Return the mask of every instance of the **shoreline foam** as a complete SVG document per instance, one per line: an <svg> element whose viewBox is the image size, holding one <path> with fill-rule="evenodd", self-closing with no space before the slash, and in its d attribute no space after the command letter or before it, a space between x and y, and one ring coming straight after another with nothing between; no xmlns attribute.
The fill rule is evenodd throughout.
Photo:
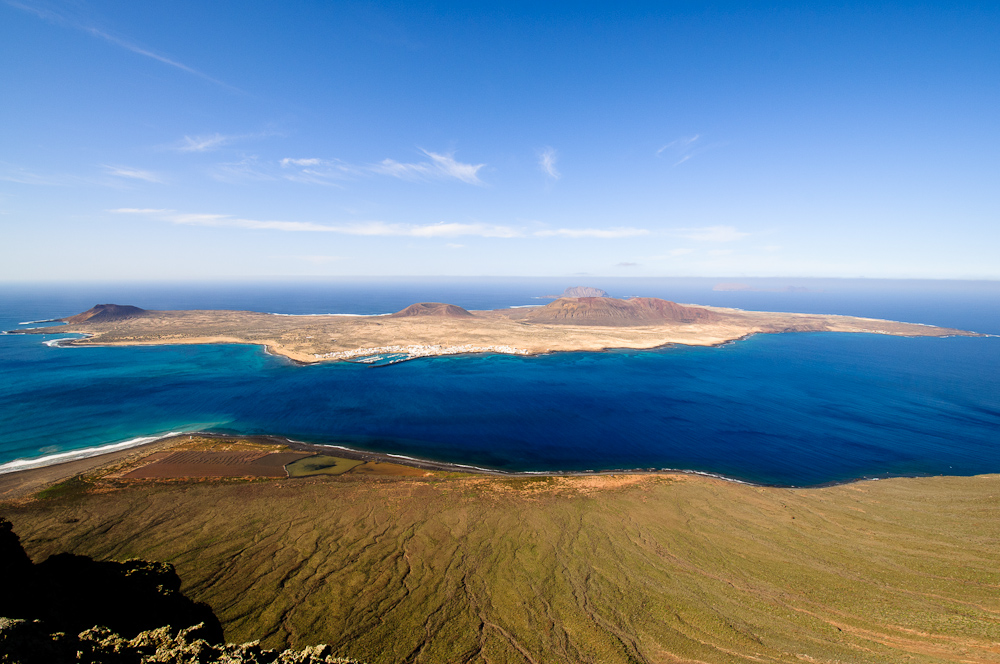
<svg viewBox="0 0 1000 664"><path fill-rule="evenodd" d="M137 437L124 441L52 454L39 457L20 458L0 464L0 474L5 474L46 467L83 459L95 457L135 447L181 435L187 435L196 432L192 431L172 431L165 434Z"/></svg>
<svg viewBox="0 0 1000 664"><path fill-rule="evenodd" d="M812 489L886 479L928 477L920 474L886 474L879 476L865 476L810 485L791 485L760 482L728 476L715 472L671 467L589 470L532 470L510 471L453 462L446 462L399 454L371 451L330 443L313 443L279 435L257 434L240 435L192 429L138 437L125 441L27 459L16 459L0 465L0 475L35 470L107 455L177 437L195 435L212 438L237 438L278 445L287 445L293 449L318 453L328 450L335 450L347 457L384 463L393 463L421 469L465 473L503 478L590 477L621 475L681 475L696 476L747 486L793 490Z"/></svg>

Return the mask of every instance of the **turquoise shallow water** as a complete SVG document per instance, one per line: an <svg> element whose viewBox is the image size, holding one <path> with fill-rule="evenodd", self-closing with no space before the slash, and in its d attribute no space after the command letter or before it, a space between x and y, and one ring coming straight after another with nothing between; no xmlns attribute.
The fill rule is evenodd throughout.
<svg viewBox="0 0 1000 664"><path fill-rule="evenodd" d="M513 471L672 468L714 473L748 481L782 485L813 485L868 476L1000 473L1000 338L911 339L873 335L825 334L760 335L718 348L675 347L645 352L565 353L539 357L469 356L424 359L378 368L349 364L301 367L265 354L257 347L51 348L36 337L0 336L0 462L107 444L170 431L201 429L286 435L298 439ZM342 287L337 298L309 289L229 293L166 287L144 293L23 289L5 294L2 326L78 312L99 301L119 301L154 308L227 306L210 300L245 300L228 306L289 313L380 313L420 299L448 300L474 307L532 303L538 283L492 288L429 284L401 294L387 285ZM952 298L886 296L883 307L899 313L887 317L998 332L994 295L970 295L962 307ZM754 308L809 310L808 306L878 308L878 294L790 299L775 294L749 293ZM691 292L689 300L707 301L714 294Z"/></svg>

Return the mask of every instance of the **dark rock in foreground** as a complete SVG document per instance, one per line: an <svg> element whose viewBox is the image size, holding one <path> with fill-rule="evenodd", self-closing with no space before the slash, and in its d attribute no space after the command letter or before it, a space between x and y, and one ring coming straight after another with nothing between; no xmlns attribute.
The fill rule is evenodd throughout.
<svg viewBox="0 0 1000 664"><path fill-rule="evenodd" d="M181 582L172 565L135 559L123 562L96 561L88 557L63 553L52 556L39 564L31 563L9 521L0 518L0 556L6 587L0 598L0 617L43 620L53 631L76 633L95 625L101 625L130 638L143 631L166 625L185 627L201 624L203 637L216 642L224 640L221 624L208 605L195 602L180 593Z"/></svg>
<svg viewBox="0 0 1000 664"><path fill-rule="evenodd" d="M14 620L0 617L0 664L143 664L153 662L165 664L358 664L356 660L334 657L329 646L322 645L307 647L300 651L262 649L258 642L216 645L203 639L203 626L199 625L179 630L167 626L140 633L131 639L126 639L103 627L94 627L74 636L61 632L52 632L40 621Z"/></svg>
<svg viewBox="0 0 1000 664"><path fill-rule="evenodd" d="M350 664L356 661L332 656L330 647L322 644L299 651L264 650L257 642L242 644L223 644L223 632L218 620L208 605L194 602L179 592L181 581L170 564L131 559L123 563L95 561L87 556L59 554L33 566L8 520L0 518L0 565L3 587L0 597L0 664L141 664L148 662L183 664Z"/></svg>

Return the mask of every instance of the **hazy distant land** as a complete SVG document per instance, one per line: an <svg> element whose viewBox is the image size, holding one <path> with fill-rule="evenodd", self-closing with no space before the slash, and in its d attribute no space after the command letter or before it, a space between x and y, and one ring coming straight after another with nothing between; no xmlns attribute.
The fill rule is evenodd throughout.
<svg viewBox="0 0 1000 664"><path fill-rule="evenodd" d="M229 343L260 344L270 352L303 363L342 360L362 360L387 355L402 359L426 356L486 352L527 355L563 351L596 351L608 349L649 349L671 344L716 345L760 333L808 332L824 331L886 334L900 336L977 336L964 330L851 316L743 311L736 309L680 304L656 298L560 297L545 306L476 311L445 303L416 303L394 314L378 316L328 315L286 315L228 310L150 311L127 305L99 305L86 312L63 319L67 326L23 329L11 331L26 334L81 333L86 338L62 341L62 345L139 345Z"/></svg>

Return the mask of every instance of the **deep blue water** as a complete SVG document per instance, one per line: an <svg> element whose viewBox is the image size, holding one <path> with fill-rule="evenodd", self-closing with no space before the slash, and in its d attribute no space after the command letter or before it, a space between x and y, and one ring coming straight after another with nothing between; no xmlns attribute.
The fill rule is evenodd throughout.
<svg viewBox="0 0 1000 664"><path fill-rule="evenodd" d="M0 335L0 463L118 442L169 431L202 429L286 435L298 439L513 471L673 468L709 472L754 482L799 486L877 476L1000 472L1000 338L911 339L873 335L824 333L757 336L721 347L555 354L541 357L473 356L423 359L379 368L342 363L300 367L251 347L51 348L36 336ZM387 280L235 285L61 285L0 287L0 329L13 329L22 321L65 316L105 301L154 308L237 308L284 313L385 313L422 300L448 301L475 309L539 303L535 296L561 292L566 280L392 282ZM1000 283L807 282L821 293L712 292L710 280L605 281L599 285L617 295L652 295L682 301L755 309L853 314L935 324L1000 334Z"/></svg>

